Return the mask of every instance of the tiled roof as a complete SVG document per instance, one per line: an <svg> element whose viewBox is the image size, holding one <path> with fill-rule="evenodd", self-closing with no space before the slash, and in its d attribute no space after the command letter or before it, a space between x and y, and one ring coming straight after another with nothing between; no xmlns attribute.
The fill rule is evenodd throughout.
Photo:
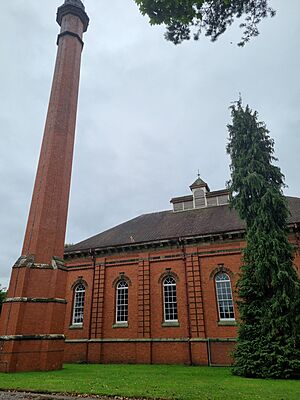
<svg viewBox="0 0 300 400"><path fill-rule="evenodd" d="M229 204L220 206L208 207L179 212L165 211L142 215L87 239L67 248L65 254L77 251L117 246L135 243L139 243L171 239L214 234L238 231L245 229L245 225L234 210L230 209ZM300 223L300 198L292 197L287 197L289 207L291 214L288 223Z"/></svg>

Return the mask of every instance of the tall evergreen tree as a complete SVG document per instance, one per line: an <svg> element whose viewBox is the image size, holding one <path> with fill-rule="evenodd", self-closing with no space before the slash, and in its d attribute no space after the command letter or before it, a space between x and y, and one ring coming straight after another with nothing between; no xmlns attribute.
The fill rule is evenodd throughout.
<svg viewBox="0 0 300 400"><path fill-rule="evenodd" d="M234 374L250 377L258 377L287 378L300 373L300 281L293 263L294 250L288 240L287 219L289 213L286 200L283 194L284 178L279 167L274 165L274 144L264 123L258 121L258 114L247 107L243 108L241 99L231 107L232 124L228 125L229 135L228 153L231 157L231 180L229 184L232 195L231 204L246 223L246 238L247 244L243 257L243 265L237 287L239 298L240 323L237 344L234 354L235 361L233 369Z"/></svg>

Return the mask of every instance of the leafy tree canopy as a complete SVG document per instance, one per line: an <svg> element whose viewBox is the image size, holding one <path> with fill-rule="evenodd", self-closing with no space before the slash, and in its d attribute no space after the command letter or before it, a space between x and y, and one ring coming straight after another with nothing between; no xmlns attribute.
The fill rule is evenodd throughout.
<svg viewBox="0 0 300 400"><path fill-rule="evenodd" d="M275 16L275 11L268 4L268 0L135 0L143 15L149 15L151 25L166 25L167 31L165 35L166 39L178 44L185 40L189 40L192 36L197 41L202 32L214 41L231 25L236 18L244 17L243 22L239 25L243 30L242 38L238 45L242 46L251 39L250 38L259 34L257 26L262 19L268 16Z"/></svg>
<svg viewBox="0 0 300 400"><path fill-rule="evenodd" d="M286 378L300 374L300 281L293 263L294 249L288 240L287 219L289 214L286 199L283 195L284 178L278 166L274 165L274 143L264 123L258 121L258 115L248 107L243 108L241 100L231 107L232 123L229 127L229 142L227 150L231 157L231 180L229 184L232 195L232 205L246 224L246 236L247 246L244 251L243 264L237 287L240 301L238 302L241 322L239 327L238 342L234 355L235 359L234 372L239 375L254 377Z"/></svg>

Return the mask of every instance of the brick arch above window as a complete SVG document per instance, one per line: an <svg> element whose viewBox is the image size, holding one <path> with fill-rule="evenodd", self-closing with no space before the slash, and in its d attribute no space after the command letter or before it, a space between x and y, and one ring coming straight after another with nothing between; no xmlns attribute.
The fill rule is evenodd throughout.
<svg viewBox="0 0 300 400"><path fill-rule="evenodd" d="M218 266L211 272L210 276L210 280L216 279L215 278L218 273L224 273L228 274L231 279L234 277L234 273L227 267L224 266L224 264L218 264Z"/></svg>
<svg viewBox="0 0 300 400"><path fill-rule="evenodd" d="M179 280L179 279L178 275L174 272L170 270L172 269L167 269L165 272L160 275L158 282L161 284L163 282L165 278L170 277L174 278L177 284Z"/></svg>
<svg viewBox="0 0 300 400"><path fill-rule="evenodd" d="M119 282L123 280L124 281L129 285L127 286L132 286L132 282L131 282L130 278L123 273L120 273L118 277L115 278L112 284L112 287L116 288Z"/></svg>
<svg viewBox="0 0 300 400"><path fill-rule="evenodd" d="M78 279L72 284L71 289L72 290L74 290L76 287L77 286L80 284L82 284L85 288L86 289L88 288L88 284L87 283L82 277L78 277Z"/></svg>

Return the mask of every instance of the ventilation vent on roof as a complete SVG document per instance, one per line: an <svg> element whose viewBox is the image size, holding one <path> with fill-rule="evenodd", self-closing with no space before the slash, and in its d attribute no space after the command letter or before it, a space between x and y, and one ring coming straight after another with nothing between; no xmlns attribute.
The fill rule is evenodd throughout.
<svg viewBox="0 0 300 400"><path fill-rule="evenodd" d="M221 205L228 204L229 202L229 196L228 194L226 195L218 196L218 204Z"/></svg>
<svg viewBox="0 0 300 400"><path fill-rule="evenodd" d="M229 193L228 189L223 189L214 191L210 191L208 185L204 182L198 177L198 178L190 187L193 195L187 195L173 198L169 201L173 204L173 212L182 211L203 208L208 207L219 206L224 205L229 203Z"/></svg>
<svg viewBox="0 0 300 400"><path fill-rule="evenodd" d="M194 208L194 205L192 200L190 201L185 201L183 204L184 211L185 210L189 210Z"/></svg>
<svg viewBox="0 0 300 400"><path fill-rule="evenodd" d="M205 193L203 189L197 189L193 191L194 196L194 200L195 208L205 207L206 205Z"/></svg>
<svg viewBox="0 0 300 400"><path fill-rule="evenodd" d="M218 197L208 197L207 200L207 205L210 206L216 206L218 205L217 198Z"/></svg>
<svg viewBox="0 0 300 400"><path fill-rule="evenodd" d="M183 211L183 203L174 203L173 206L173 210L176 211Z"/></svg>

